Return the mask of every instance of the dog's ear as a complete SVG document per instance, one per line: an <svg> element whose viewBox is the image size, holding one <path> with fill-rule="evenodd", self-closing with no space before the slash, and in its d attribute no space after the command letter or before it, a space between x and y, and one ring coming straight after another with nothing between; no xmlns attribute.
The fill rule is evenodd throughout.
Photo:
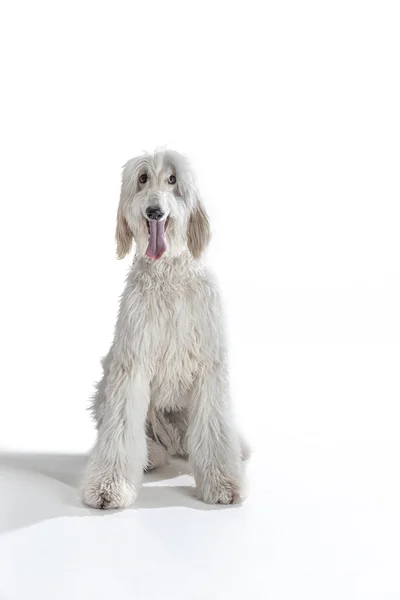
<svg viewBox="0 0 400 600"><path fill-rule="evenodd" d="M211 237L210 225L207 213L201 200L198 197L194 208L191 213L189 220L187 234L188 247L193 257L197 258L204 252L208 245Z"/></svg>
<svg viewBox="0 0 400 600"><path fill-rule="evenodd" d="M118 209L117 218L116 234L117 250L117 255L119 259L124 258L130 251L132 246L133 236L132 232L127 222L125 217L122 213L121 200L120 205Z"/></svg>
<svg viewBox="0 0 400 600"><path fill-rule="evenodd" d="M117 248L117 255L119 259L124 258L131 250L133 238L133 234L126 219L124 212L129 202L130 198L135 192L135 171L137 159L132 159L124 165L122 176L120 199L117 214L116 238Z"/></svg>

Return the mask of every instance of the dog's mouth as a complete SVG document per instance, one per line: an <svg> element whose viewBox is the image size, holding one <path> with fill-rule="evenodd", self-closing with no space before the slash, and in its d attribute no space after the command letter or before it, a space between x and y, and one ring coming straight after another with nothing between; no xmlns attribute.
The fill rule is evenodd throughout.
<svg viewBox="0 0 400 600"><path fill-rule="evenodd" d="M165 220L159 221L152 219L146 219L147 228L149 233L148 246L146 251L146 255L154 260L158 260L163 255L167 248L165 237L165 232L168 226L169 220L169 215Z"/></svg>

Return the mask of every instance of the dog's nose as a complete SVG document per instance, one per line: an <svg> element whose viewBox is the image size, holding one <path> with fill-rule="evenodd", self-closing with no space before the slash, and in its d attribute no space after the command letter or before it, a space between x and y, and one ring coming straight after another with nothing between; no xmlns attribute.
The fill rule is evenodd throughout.
<svg viewBox="0 0 400 600"><path fill-rule="evenodd" d="M165 213L164 212L161 208L156 206L157 207L148 207L146 210L146 214L149 219L158 221L161 220Z"/></svg>

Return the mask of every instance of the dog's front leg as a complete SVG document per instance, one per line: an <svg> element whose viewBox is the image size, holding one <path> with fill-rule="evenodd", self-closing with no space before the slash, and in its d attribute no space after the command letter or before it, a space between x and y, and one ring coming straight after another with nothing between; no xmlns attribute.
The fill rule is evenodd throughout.
<svg viewBox="0 0 400 600"><path fill-rule="evenodd" d="M230 412L230 403L227 379L221 368L206 370L200 374L195 384L189 407L189 416L188 439L189 455L195 477L198 495L207 503L231 504L240 501L242 472L239 437L232 423Z"/></svg>
<svg viewBox="0 0 400 600"><path fill-rule="evenodd" d="M85 503L96 508L106 509L127 507L133 504L137 496L144 469L147 463L147 447L145 431L145 422L149 401L149 382L144 372L132 366L123 365L121 361L114 359L110 366L105 389L104 412L96 443L89 460L83 487L83 499Z"/></svg>

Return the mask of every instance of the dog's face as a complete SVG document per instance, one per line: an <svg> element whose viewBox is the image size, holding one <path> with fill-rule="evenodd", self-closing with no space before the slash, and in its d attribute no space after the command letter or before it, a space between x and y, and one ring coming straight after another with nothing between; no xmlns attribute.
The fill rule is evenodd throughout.
<svg viewBox="0 0 400 600"><path fill-rule="evenodd" d="M157 260L164 256L177 256L188 248L196 259L206 249L210 236L208 219L197 190L188 162L182 155L172 151L158 151L152 155L145 155L131 160L125 165L122 178L121 195L118 211L116 236L118 257L122 258L129 252L134 238L138 254L145 255L152 259Z"/></svg>

